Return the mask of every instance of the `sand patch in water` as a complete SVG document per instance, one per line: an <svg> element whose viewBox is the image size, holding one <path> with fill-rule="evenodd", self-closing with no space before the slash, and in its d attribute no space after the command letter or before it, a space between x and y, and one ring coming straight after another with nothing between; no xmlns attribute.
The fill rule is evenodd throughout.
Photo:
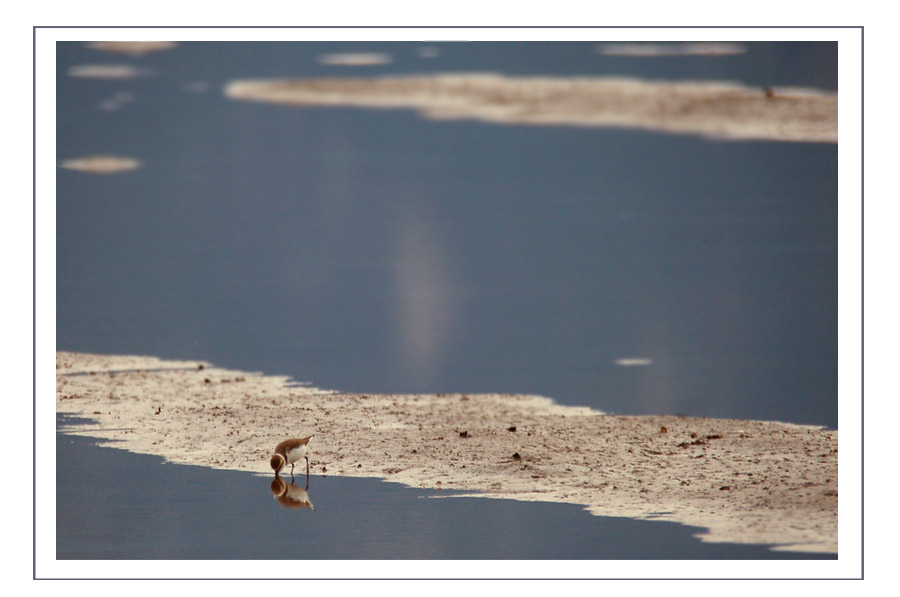
<svg viewBox="0 0 900 597"><path fill-rule="evenodd" d="M162 457L172 462L272 475L268 462L275 444L288 437L311 435L311 474L382 478L412 487L467 490L480 497L581 504L596 515L664 520L705 527L703 541L775 544L783 550L837 553L837 431L785 423L668 416L609 416L590 408L563 406L541 396L489 394L396 395L346 394L297 385L288 377L228 370L197 361L170 361L138 356L108 356L60 352L57 356L57 410L95 421L65 431L115 441L109 446Z"/></svg>
<svg viewBox="0 0 900 597"><path fill-rule="evenodd" d="M402 76L371 78L329 78L286 80L240 80L229 83L224 92L230 99L303 106L346 106L372 108L403 108L416 110L422 117L434 119L475 119L496 124L637 128L679 134L691 134L720 139L747 139L837 143L837 94L807 89L781 88L753 88L734 83L714 82L667 82L622 78L592 77L515 77L493 74L464 73L427 76Z"/></svg>

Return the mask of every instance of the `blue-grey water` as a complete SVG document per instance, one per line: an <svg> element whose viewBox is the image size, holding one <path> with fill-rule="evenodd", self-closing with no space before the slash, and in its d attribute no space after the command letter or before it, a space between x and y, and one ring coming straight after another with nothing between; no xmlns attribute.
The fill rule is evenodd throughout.
<svg viewBox="0 0 900 597"><path fill-rule="evenodd" d="M564 404L585 405L620 414L663 413L789 421L837 427L837 145L722 141L642 131L569 127L502 126L471 121L431 121L405 110L288 107L227 100L220 90L230 79L486 71L518 75L624 75L658 79L732 80L754 85L837 88L836 43L749 43L747 54L723 57L630 58L598 55L591 43L437 44L438 57L421 58L418 44L191 43L136 59L98 52L78 43L58 43L57 138L59 159L108 153L138 158L144 168L111 176L57 170L57 350L209 360L223 367L289 375L325 388L363 392L503 392L547 395ZM153 74L132 80L79 79L66 74L73 65L131 63ZM317 63L320 53L363 50L389 52L395 60L389 65L355 69ZM408 500L458 520L471 500ZM357 481L315 479L318 496L353 486ZM258 483L250 480L194 470L191 474L215 483ZM279 513L299 521L328 520L328 511ZM604 557L607 552L575 549L565 557ZM198 499L199 486L184 485L185 501ZM568 511L565 507L516 504L507 507ZM84 558L111 548L100 543L77 555ZM649 365L625 367L616 362L630 357ZM159 548L150 543L131 547L146 555ZM261 487L245 499L267 498ZM163 467L168 484L176 467ZM479 500L476 508L502 508Z"/></svg>
<svg viewBox="0 0 900 597"><path fill-rule="evenodd" d="M452 493L411 489L374 479L310 476L307 492L314 510L285 508L275 500L270 488L273 477L163 463L161 458L102 447L93 439L60 433L57 437L57 559L69 559L499 559L816 559L837 557L832 555L771 551L768 545L708 544L692 536L704 530L673 523L593 516L575 505L464 498L432 499ZM297 475L295 485L307 488L305 476ZM76 420L62 416L59 423L70 425Z"/></svg>
<svg viewBox="0 0 900 597"><path fill-rule="evenodd" d="M836 44L748 44L748 54L731 57L631 58L600 56L590 44L445 44L436 58L420 59L417 44L190 44L130 61L156 74L126 82L68 77L72 64L130 62L77 45L60 43L58 51L58 150L60 159L102 153L137 157L144 169L109 177L60 169L57 182L57 335L58 349L210 360L221 366L291 375L322 387L359 392L525 392L622 414L665 413L777 420L837 426L837 146L830 144L727 142L630 130L512 126L422 119L410 111L287 107L226 100L220 91L225 82L237 78L486 70L517 74L603 75L727 79L754 84L835 87ZM387 51L397 58L391 65L364 70L316 63L317 55L346 49ZM121 91L135 96L115 112L98 107ZM650 359L651 366L621 367L617 359ZM189 92L184 86L203 81L207 92Z"/></svg>

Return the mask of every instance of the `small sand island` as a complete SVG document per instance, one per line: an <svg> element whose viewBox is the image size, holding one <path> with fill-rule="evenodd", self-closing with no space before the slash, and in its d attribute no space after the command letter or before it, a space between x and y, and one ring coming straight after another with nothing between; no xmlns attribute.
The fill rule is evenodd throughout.
<svg viewBox="0 0 900 597"><path fill-rule="evenodd" d="M597 45L596 51L600 54L610 56L637 57L642 58L684 56L733 56L747 53L748 49L746 44L725 42L656 43L639 42L635 43L620 42Z"/></svg>
<svg viewBox="0 0 900 597"><path fill-rule="evenodd" d="M69 159L62 162L61 167L65 169L74 170L99 174L112 174L139 169L142 165L140 161L133 158L118 156L88 156L86 157Z"/></svg>
<svg viewBox="0 0 900 597"><path fill-rule="evenodd" d="M76 78L99 79L133 79L151 75L150 71L133 66L129 64L86 64L84 65L75 65L68 69L68 75Z"/></svg>
<svg viewBox="0 0 900 597"><path fill-rule="evenodd" d="M346 106L372 108L403 108L416 110L422 117L434 119L475 119L496 124L634 128L723 139L837 143L838 94L806 89L769 87L757 88L722 82L662 82L623 78L591 77L516 77L493 74L468 73L425 76L403 76L372 78L328 78L289 80L240 80L229 83L223 92L231 99L303 106Z"/></svg>
<svg viewBox="0 0 900 597"><path fill-rule="evenodd" d="M333 54L323 54L318 57L318 62L325 65L346 66L374 66L388 64L394 60L391 55L384 53L335 53Z"/></svg>
<svg viewBox="0 0 900 597"><path fill-rule="evenodd" d="M175 48L179 44L171 41L97 41L86 44L88 48L100 51L123 54L133 56L141 56L148 53L163 51Z"/></svg>
<svg viewBox="0 0 900 597"><path fill-rule="evenodd" d="M205 362L57 352L56 411L86 418L92 423L68 427L65 431L113 441L109 447L160 456L171 462L272 475L268 464L274 447L286 437L311 435L310 474L381 478L417 488L466 490L479 497L583 504L592 514L672 521L706 528L703 541L774 544L778 550L837 553L838 433L834 430L782 423L669 416L609 416L590 408L563 406L540 396L487 394L401 395L347 394L300 385L289 378L222 369Z"/></svg>

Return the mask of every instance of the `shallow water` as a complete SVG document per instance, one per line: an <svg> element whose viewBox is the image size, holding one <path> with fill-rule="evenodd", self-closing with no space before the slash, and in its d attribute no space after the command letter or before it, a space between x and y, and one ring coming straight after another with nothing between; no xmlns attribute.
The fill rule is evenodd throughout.
<svg viewBox="0 0 900 597"><path fill-rule="evenodd" d="M144 168L107 177L60 169L57 178L57 346L63 350L209 360L223 367L290 375L326 388L370 393L447 392L531 393L620 414L664 413L787 421L837 426L837 146L824 144L727 142L635 131L428 121L406 111L292 108L226 100L220 88L234 78L482 71L512 74L629 75L654 78L735 80L755 85L802 85L833 89L836 84L836 44L749 44L747 55L642 59L598 55L591 44L444 44L436 58L421 59L418 44L189 44L131 61L62 42L58 48L58 149L60 159L110 152L140 159ZM71 65L132 62L155 74L125 82L68 77ZM354 50L384 51L395 57L389 65L357 70L318 63L319 54Z"/></svg>
<svg viewBox="0 0 900 597"><path fill-rule="evenodd" d="M288 509L276 502L270 489L272 477L164 463L161 458L101 446L89 438L61 433L57 434L57 559L560 559L819 559L837 556L770 551L765 545L706 544L691 536L703 530L672 523L593 516L575 505L469 498L441 498L453 492L424 491L372 479L310 476L307 494L315 509ZM78 420L60 415L57 420L62 427L77 424ZM295 482L302 490L306 477L297 475Z"/></svg>

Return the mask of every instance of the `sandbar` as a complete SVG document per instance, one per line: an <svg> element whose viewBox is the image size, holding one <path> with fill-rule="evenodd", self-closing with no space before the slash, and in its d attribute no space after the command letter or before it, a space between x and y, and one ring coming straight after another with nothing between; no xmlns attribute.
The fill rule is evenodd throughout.
<svg viewBox="0 0 900 597"><path fill-rule="evenodd" d="M394 60L391 55L384 53L364 53L344 53L324 54L319 56L318 60L321 64L343 66L374 66L388 64Z"/></svg>
<svg viewBox="0 0 900 597"><path fill-rule="evenodd" d="M151 75L150 71L127 64L86 64L73 66L68 69L68 75L77 78L102 79L132 79Z"/></svg>
<svg viewBox="0 0 900 597"><path fill-rule="evenodd" d="M837 143L838 94L812 89L755 87L723 82L650 81L630 78L596 77L517 77L486 73L463 73L396 77L237 80L229 83L223 92L230 99L302 106L347 106L363 108L413 109L428 119L473 119L496 124L631 128L701 136L716 139Z"/></svg>
<svg viewBox="0 0 900 597"><path fill-rule="evenodd" d="M61 167L67 169L102 174L114 174L120 172L135 170L143 166L139 160L132 158L120 156L85 156L87 157L76 158L65 160L61 163Z"/></svg>
<svg viewBox="0 0 900 597"><path fill-rule="evenodd" d="M703 541L772 544L778 550L837 553L838 431L780 422L718 419L677 416L611 416L587 407L564 406L542 396L494 394L387 395L342 393L298 383L289 377L223 369L203 361L174 361L142 356L110 356L58 351L56 367L56 410L91 420L64 430L106 440L109 447L160 456L169 462L272 475L268 462L275 444L288 437L311 435L311 474L379 478L417 488L461 490L474 497L580 504L595 515L671 521L706 528L698 537Z"/></svg>
<svg viewBox="0 0 900 597"><path fill-rule="evenodd" d="M96 50L129 55L134 56L140 56L147 53L154 52L163 51L175 48L179 44L169 41L99 41L86 44L86 47Z"/></svg>
<svg viewBox="0 0 900 597"><path fill-rule="evenodd" d="M746 45L738 43L722 42L659 43L649 43L645 42L627 43L620 43L599 44L595 50L602 55L646 58L655 57L694 56L733 56L747 53L748 49Z"/></svg>

